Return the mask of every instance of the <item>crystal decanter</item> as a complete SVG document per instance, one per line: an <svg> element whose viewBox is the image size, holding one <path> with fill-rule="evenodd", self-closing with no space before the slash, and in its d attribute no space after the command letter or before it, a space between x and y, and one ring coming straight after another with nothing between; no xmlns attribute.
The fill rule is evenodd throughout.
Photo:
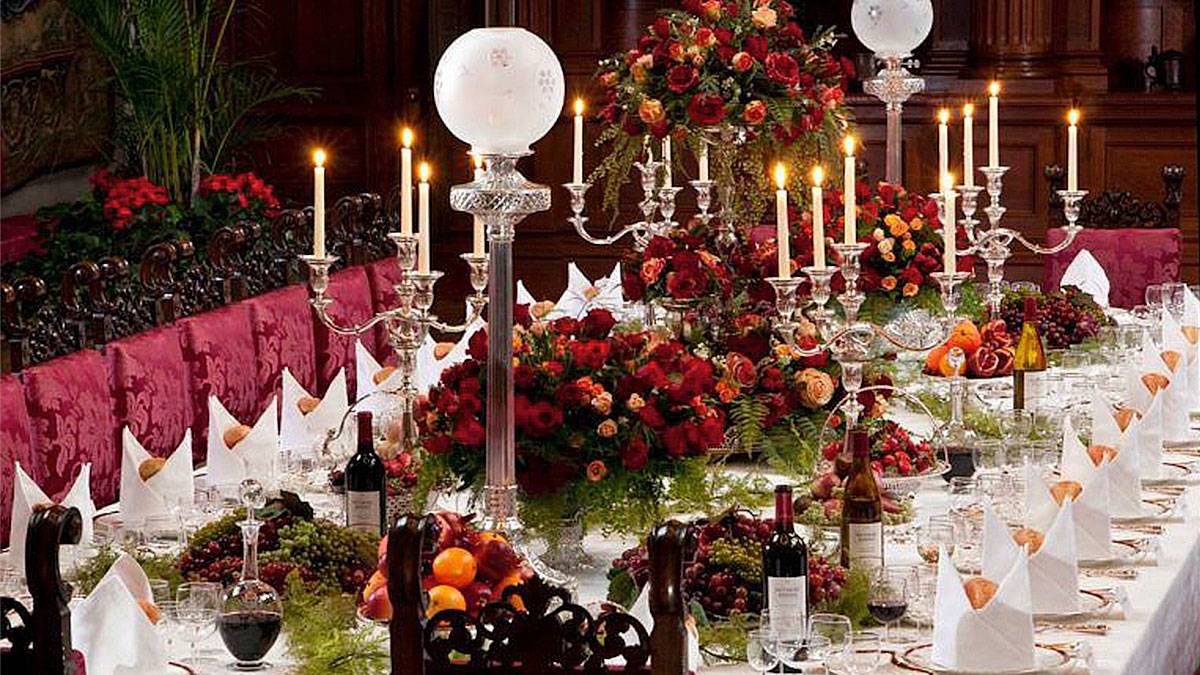
<svg viewBox="0 0 1200 675"><path fill-rule="evenodd" d="M225 596L218 622L219 632L226 647L235 658L233 669L246 671L259 670L269 666L263 659L273 646L282 629L282 604L276 589L258 578L258 540L261 523L256 516L256 511L266 504L266 495L262 484L252 479L245 479L240 485L240 497L246 511L246 519L240 522L244 545L242 570L240 580L231 586Z"/></svg>

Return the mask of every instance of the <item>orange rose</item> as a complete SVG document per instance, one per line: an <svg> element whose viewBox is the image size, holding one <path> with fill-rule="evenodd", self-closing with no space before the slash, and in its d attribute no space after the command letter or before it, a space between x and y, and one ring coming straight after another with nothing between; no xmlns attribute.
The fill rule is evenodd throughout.
<svg viewBox="0 0 1200 675"><path fill-rule="evenodd" d="M920 231L924 226L923 220L919 217L915 217L909 224L910 229L914 231Z"/></svg>
<svg viewBox="0 0 1200 675"><path fill-rule="evenodd" d="M632 412L637 412L645 406L645 400L638 394L635 393L630 395L630 396L626 403L626 407Z"/></svg>
<svg viewBox="0 0 1200 675"><path fill-rule="evenodd" d="M800 396L802 404L812 409L817 409L827 404L832 399L836 386L831 376L823 371L812 368L807 368L796 375L796 383L802 387Z"/></svg>
<svg viewBox="0 0 1200 675"><path fill-rule="evenodd" d="M914 241L910 238L906 238L902 243L902 248L907 252L912 252L916 250L916 245Z"/></svg>
<svg viewBox="0 0 1200 675"><path fill-rule="evenodd" d="M777 21L777 15L774 9L766 6L763 6L753 10L751 14L754 25L759 28L775 28Z"/></svg>
<svg viewBox="0 0 1200 675"><path fill-rule="evenodd" d="M645 124L653 126L659 123L664 119L665 115L664 109L662 103L656 99L644 99L641 104L638 111L639 117Z"/></svg>
<svg viewBox="0 0 1200 675"><path fill-rule="evenodd" d="M919 286L910 282L905 284L902 290L903 297L912 297L916 295L919 290Z"/></svg>
<svg viewBox="0 0 1200 675"><path fill-rule="evenodd" d="M890 291L894 290L897 284L897 280L895 276L890 275L883 278L880 283L882 288L886 291Z"/></svg>
<svg viewBox="0 0 1200 675"><path fill-rule="evenodd" d="M600 460L594 460L588 464L586 471L588 481L593 482L598 482L606 477L607 473L607 466Z"/></svg>
<svg viewBox="0 0 1200 675"><path fill-rule="evenodd" d="M598 425L597 432L602 438L610 438L616 435L618 430L617 423L611 419L606 419Z"/></svg>
<svg viewBox="0 0 1200 675"><path fill-rule="evenodd" d="M652 258L643 262L640 273L641 280L648 285L655 283L659 278L666 264L664 260L660 258Z"/></svg>

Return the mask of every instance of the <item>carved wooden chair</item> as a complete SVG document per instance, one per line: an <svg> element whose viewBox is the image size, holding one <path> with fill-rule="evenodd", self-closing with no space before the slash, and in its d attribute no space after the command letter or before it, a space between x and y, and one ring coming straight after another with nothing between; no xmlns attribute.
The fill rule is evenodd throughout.
<svg viewBox="0 0 1200 675"><path fill-rule="evenodd" d="M650 675L684 675L687 671L687 635L684 622L686 609L682 594L683 560L687 527L674 521L658 527L648 537L650 574L649 603L654 625L648 630L633 616L620 611L603 611L595 616L571 601L565 591L535 579L504 590L502 598L485 606L475 618L460 610L444 610L426 620L421 591L421 552L434 522L430 517L403 516L388 535L388 594L394 610L390 625L391 675L442 675L502 672L526 675L564 675L568 673L634 673Z"/></svg>
<svg viewBox="0 0 1200 675"><path fill-rule="evenodd" d="M1162 201L1144 200L1126 191L1107 191L1088 195L1081 203L1078 223L1086 227L1070 246L1046 260L1043 277L1043 288L1050 291L1057 288L1063 274L1080 250L1087 249L1109 276L1111 288L1109 302L1115 306L1128 308L1142 303L1146 285L1178 280L1182 253L1182 236L1178 228L1184 168L1170 164L1161 169L1164 191ZM1065 186L1065 174L1060 166L1047 166L1044 172L1050 186L1051 223L1047 233L1047 244L1053 245L1065 239L1065 221L1057 191Z"/></svg>
<svg viewBox="0 0 1200 675"><path fill-rule="evenodd" d="M80 658L72 649L69 602L72 588L61 578L59 563L59 546L63 544L78 544L82 531L82 518L78 509L54 505L33 511L27 532L25 558L26 574L32 601L32 610L13 597L0 597L0 608L3 613L0 633L12 645L0 654L0 670L11 673L36 673L40 675L74 675L79 672Z"/></svg>

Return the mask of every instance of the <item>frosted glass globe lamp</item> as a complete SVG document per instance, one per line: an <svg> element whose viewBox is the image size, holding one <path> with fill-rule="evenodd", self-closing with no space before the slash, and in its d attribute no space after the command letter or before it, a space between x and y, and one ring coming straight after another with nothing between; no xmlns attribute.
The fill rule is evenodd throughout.
<svg viewBox="0 0 1200 675"><path fill-rule="evenodd" d="M564 76L560 62L549 46L537 36L521 27L476 28L458 37L445 51L436 68L434 79L434 98L439 115L452 134L471 146L472 152L484 155L518 155L530 153L530 146L549 131L561 114L565 93Z"/></svg>
<svg viewBox="0 0 1200 675"><path fill-rule="evenodd" d="M931 0L854 0L851 11L851 21L854 32L861 42L883 60L907 58L917 46L921 44L931 31L933 20L933 10Z"/></svg>

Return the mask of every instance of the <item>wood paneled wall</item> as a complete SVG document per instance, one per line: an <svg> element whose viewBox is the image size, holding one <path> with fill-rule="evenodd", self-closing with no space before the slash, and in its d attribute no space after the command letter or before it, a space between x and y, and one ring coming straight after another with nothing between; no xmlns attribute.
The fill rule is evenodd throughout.
<svg viewBox="0 0 1200 675"><path fill-rule="evenodd" d="M1042 175L1044 165L1065 163L1065 110L1073 103L1083 110L1081 185L1088 190L1125 189L1148 199L1161 199L1160 166L1171 162L1187 168L1181 223L1185 237L1184 277L1193 283L1200 279L1200 251L1198 244L1194 8L1188 0L1019 0L1035 9L1029 29L998 19L1014 0L935 0L935 31L918 53L925 66L929 89L905 108L905 183L914 190L932 189L935 161L934 110L944 104L956 109L970 97L980 103L986 80L997 72L1006 75L1002 107L1002 160L1012 167L1005 182L1006 222L1040 238L1048 220L1048 186ZM466 288L465 268L456 255L469 247L470 217L448 210L447 187L470 176L464 146L445 132L432 105L430 86L440 52L460 33L487 22L522 25L544 37L562 59L569 98L588 94L597 59L629 46L659 8L676 4L669 0L300 0L260 0L263 10L243 23L244 52L269 54L286 78L325 89L317 102L275 110L286 121L285 133L256 156L255 165L293 199L310 200L308 152L317 143L330 149L330 193L360 190L386 191L396 180L396 134L403 123L418 129L420 155L434 162L435 266L448 273L438 287L444 297L455 297ZM559 186L570 176L570 125L565 109L563 118L521 166L526 176L555 188L553 209L525 220L518 228L516 273L538 296L556 296L565 285L565 262L575 258L592 277L610 270L617 252L584 244L569 226L565 191ZM1148 55L1151 45L1185 51L1185 91L1146 94L1129 73L1130 60ZM874 177L883 170L883 108L876 100L859 95L851 98ZM849 31L849 0L825 4L801 3L812 25L836 23ZM1008 277L1040 279L1040 262L1030 255L1017 255ZM599 211L599 193L588 197L591 226L603 231L610 219ZM986 132L979 128L977 158L985 155ZM599 161L599 152L588 146L587 171ZM636 195L630 187L623 210L631 214ZM682 211L691 211L692 197L681 194ZM850 53L861 49L851 36L844 45ZM589 143L600 132L597 124L588 124ZM454 319L460 308L445 309Z"/></svg>

